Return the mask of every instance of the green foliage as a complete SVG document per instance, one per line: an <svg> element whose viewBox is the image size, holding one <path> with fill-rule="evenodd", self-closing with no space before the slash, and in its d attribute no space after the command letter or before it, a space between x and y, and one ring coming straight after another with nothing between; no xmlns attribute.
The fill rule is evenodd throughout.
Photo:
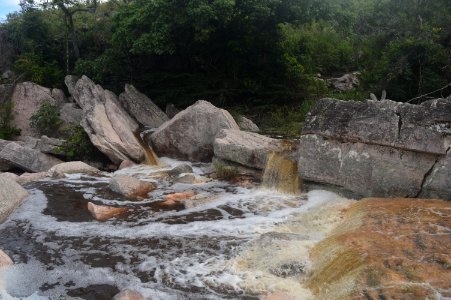
<svg viewBox="0 0 451 300"><path fill-rule="evenodd" d="M59 117L59 110L57 106L48 101L44 101L39 107L37 111L33 114L30 120L30 127L37 129L41 134L51 136L55 136L58 130L58 129L62 122Z"/></svg>
<svg viewBox="0 0 451 300"><path fill-rule="evenodd" d="M13 106L11 102L7 102L3 104L0 104L0 139L10 140L11 139L16 136L20 135L21 130L10 125L13 119L13 117L12 110Z"/></svg>
<svg viewBox="0 0 451 300"><path fill-rule="evenodd" d="M227 166L221 163L215 163L214 166L216 175L219 179L228 180L232 180L236 178L239 174L238 170L237 169L233 167Z"/></svg>
<svg viewBox="0 0 451 300"><path fill-rule="evenodd" d="M70 160L97 160L102 156L99 151L91 142L88 135L82 127L78 125L73 124L69 124L61 129L61 133L62 137L67 141L62 147L58 148L60 152L65 154L66 157Z"/></svg>

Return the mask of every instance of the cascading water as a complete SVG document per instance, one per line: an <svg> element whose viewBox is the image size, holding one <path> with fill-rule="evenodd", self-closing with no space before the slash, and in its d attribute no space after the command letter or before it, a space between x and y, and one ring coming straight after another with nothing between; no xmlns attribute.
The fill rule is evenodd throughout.
<svg viewBox="0 0 451 300"><path fill-rule="evenodd" d="M161 164L158 158L158 157L152 148L144 141L143 137L144 131L139 133L139 131L135 133L135 136L143 148L145 152L145 159L143 163L147 165L153 166L157 166Z"/></svg>
<svg viewBox="0 0 451 300"><path fill-rule="evenodd" d="M307 259L306 252L295 245L305 244L309 245L318 238L318 232L308 232L307 242L300 241L303 235L297 236L289 248L292 252L254 256L252 250L262 235L269 234L275 230L289 232L299 224L283 225L288 220L328 200L325 196L311 198L305 194L290 195L256 188L243 188L219 181L212 181L200 184L188 184L174 183L170 176L161 175L182 162L161 158L162 163L168 167L141 165L115 172L158 183L158 188L149 194L149 198L141 202L132 202L111 192L108 187L109 178L114 174L104 174L100 177L92 177L76 174L60 179L40 181L27 186L31 196L11 215L6 223L0 225L0 246L15 262L14 266L0 271L0 299L45 299L62 297L72 297L108 299L119 290L130 288L151 299L212 299L235 298L256 299L271 292L274 288L287 289L297 293L310 294L300 284L298 278L302 265L295 263L293 267L289 258L303 256ZM102 222L95 221L87 209L87 202L128 208L128 214ZM186 191L196 191L196 196L191 200L190 208L163 208L159 204L164 195ZM209 166L197 166L193 167L195 173L202 175L209 172ZM260 267L256 262L263 258L269 263ZM313 222L318 227L318 217ZM287 241L277 238L287 245Z"/></svg>
<svg viewBox="0 0 451 300"><path fill-rule="evenodd" d="M292 194L296 194L300 192L301 185L296 161L288 159L283 153L278 153L274 152L269 154L265 169L264 171L262 185L267 188L272 189L284 193Z"/></svg>

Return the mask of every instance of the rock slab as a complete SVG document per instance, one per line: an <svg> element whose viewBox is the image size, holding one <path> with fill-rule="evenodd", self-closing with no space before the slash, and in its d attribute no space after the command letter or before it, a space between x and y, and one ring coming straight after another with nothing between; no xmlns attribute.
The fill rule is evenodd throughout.
<svg viewBox="0 0 451 300"><path fill-rule="evenodd" d="M268 154L274 151L282 151L283 147L280 140L273 139L256 133L246 132L238 130L222 130L217 136L214 143L214 156L224 160L235 162L248 167L259 169L264 169L267 161Z"/></svg>
<svg viewBox="0 0 451 300"><path fill-rule="evenodd" d="M0 152L0 161L4 161L17 167L23 170L30 172L43 172L48 170L52 167L58 164L62 163L62 161L56 158L46 154L40 152L40 151L22 146L15 142L11 142L6 145Z"/></svg>
<svg viewBox="0 0 451 300"><path fill-rule="evenodd" d="M140 199L146 198L148 193L156 187L150 182L145 182L129 176L125 176L121 175L122 176L116 176L111 179L109 185L110 189L115 192L123 195L130 199L137 199L142 198Z"/></svg>
<svg viewBox="0 0 451 300"><path fill-rule="evenodd" d="M138 130L139 126L137 122L122 108L116 95L110 91L104 89L85 76L83 76L77 82L73 89L73 96L78 105L82 108L83 114L81 125L87 133L92 143L115 163L119 164L124 160L132 160L136 162L142 161L145 157L145 153L134 133ZM72 84L73 80L66 80ZM69 90L73 87L68 85Z"/></svg>
<svg viewBox="0 0 451 300"><path fill-rule="evenodd" d="M137 122L144 126L153 128L157 128L165 122L169 120L168 116L156 105L145 95L141 93L132 85L126 83L125 87L125 91L119 95L119 99L123 106L128 112L132 116L137 120Z"/></svg>
<svg viewBox="0 0 451 300"><path fill-rule="evenodd" d="M213 146L216 135L223 129L239 129L238 125L227 111L218 108L208 102L203 100L199 100L193 105L184 110L162 125L145 141L150 144L158 155L172 157L184 160L210 162L213 156Z"/></svg>

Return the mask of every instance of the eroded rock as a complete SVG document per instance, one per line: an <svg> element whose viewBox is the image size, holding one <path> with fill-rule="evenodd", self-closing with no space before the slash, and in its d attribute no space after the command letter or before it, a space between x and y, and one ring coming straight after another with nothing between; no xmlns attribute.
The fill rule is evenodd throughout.
<svg viewBox="0 0 451 300"><path fill-rule="evenodd" d="M153 149L161 156L167 156L192 161L211 161L213 154L213 145L216 135L223 129L239 129L233 118L227 111L217 108L207 101L199 100L193 105L178 114L173 118L159 127L146 141L153 146Z"/></svg>

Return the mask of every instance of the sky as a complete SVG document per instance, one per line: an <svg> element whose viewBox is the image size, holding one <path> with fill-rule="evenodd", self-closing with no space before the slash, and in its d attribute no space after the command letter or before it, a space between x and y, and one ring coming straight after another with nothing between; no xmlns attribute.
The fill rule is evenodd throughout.
<svg viewBox="0 0 451 300"><path fill-rule="evenodd" d="M2 21L6 20L6 14L21 10L19 4L20 0L0 0L0 21Z"/></svg>

